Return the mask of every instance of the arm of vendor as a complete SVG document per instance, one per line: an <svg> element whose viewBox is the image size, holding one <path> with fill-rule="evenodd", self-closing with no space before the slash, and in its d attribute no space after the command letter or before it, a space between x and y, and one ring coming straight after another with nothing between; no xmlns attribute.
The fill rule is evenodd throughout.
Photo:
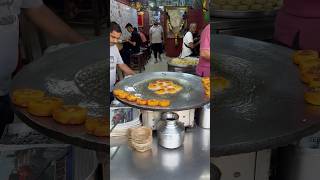
<svg viewBox="0 0 320 180"><path fill-rule="evenodd" d="M31 21L35 24L41 29L53 36L55 38L67 43L77 43L81 42L86 41L86 38L85 38L78 33L76 32L53 13L46 5L43 4L37 7L27 8L22 9L24 12ZM27 4L27 2L31 3L31 1L26 1L23 3Z"/></svg>
<svg viewBox="0 0 320 180"><path fill-rule="evenodd" d="M126 64L124 64L116 44L120 38L122 33L121 30L120 26L116 23L115 22L111 22L110 40L110 76L116 76L116 66L117 66L122 70L125 75L134 75L135 73L134 71L129 68Z"/></svg>

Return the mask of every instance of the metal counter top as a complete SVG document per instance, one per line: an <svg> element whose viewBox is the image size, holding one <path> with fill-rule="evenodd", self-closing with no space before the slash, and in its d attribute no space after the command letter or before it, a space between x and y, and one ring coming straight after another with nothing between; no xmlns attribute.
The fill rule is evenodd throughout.
<svg viewBox="0 0 320 180"><path fill-rule="evenodd" d="M158 145L157 138L154 136L152 150L142 153L132 150L127 144L126 140L117 138L111 138L110 161L110 179L115 180L210 180L210 129L204 129L197 127L194 128L187 128L184 141L184 145L177 149L172 150L164 148Z"/></svg>

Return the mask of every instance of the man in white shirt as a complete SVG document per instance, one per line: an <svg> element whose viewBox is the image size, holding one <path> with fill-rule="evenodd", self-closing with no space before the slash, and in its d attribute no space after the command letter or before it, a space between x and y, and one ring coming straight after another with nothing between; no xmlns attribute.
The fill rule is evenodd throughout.
<svg viewBox="0 0 320 180"><path fill-rule="evenodd" d="M192 53L192 49L197 46L200 42L194 44L193 33L195 33L197 28L197 24L195 23L191 23L189 27L189 30L185 35L183 39L182 51L180 55L180 58L184 58L191 55Z"/></svg>
<svg viewBox="0 0 320 180"><path fill-rule="evenodd" d="M122 33L121 28L116 22L111 22L110 29L110 94L109 92L110 98L110 103L112 102L114 98L112 93L116 80L116 74L117 66L123 71L125 75L133 75L135 74L134 71L129 68L123 61L118 48L116 45L121 36Z"/></svg>
<svg viewBox="0 0 320 180"><path fill-rule="evenodd" d="M11 81L11 76L17 66L18 60L18 52L19 30L19 20L18 15L22 12L36 25L41 29L58 39L68 43L77 43L87 40L75 32L55 15L52 11L43 4L42 0L0 0L0 137L3 132L5 125L13 121L13 113L10 107L9 89Z"/></svg>
<svg viewBox="0 0 320 180"><path fill-rule="evenodd" d="M157 58L157 54L159 54L159 60L161 61L162 46L163 40L163 29L161 25L156 21L155 21L153 26L150 28L149 33L150 40L151 44L151 48L152 48L154 54L155 62L156 63L158 62Z"/></svg>

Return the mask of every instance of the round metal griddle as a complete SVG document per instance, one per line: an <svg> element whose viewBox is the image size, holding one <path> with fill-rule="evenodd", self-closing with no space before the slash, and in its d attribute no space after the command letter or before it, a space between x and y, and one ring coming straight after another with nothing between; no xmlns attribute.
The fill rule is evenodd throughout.
<svg viewBox="0 0 320 180"><path fill-rule="evenodd" d="M254 18L265 17L276 16L278 9L266 11L252 11L254 10L246 11L233 11L221 10L213 9L213 10L209 12L211 12L211 16L215 17L228 18Z"/></svg>
<svg viewBox="0 0 320 180"><path fill-rule="evenodd" d="M213 35L214 42L213 51L214 64L213 67L215 73L224 77L230 81L230 87L221 93L216 95L213 104L213 111L214 123L212 123L211 133L213 140L211 146L211 153L215 156L219 156L257 151L263 149L276 147L290 143L309 134L313 133L320 129L320 107L312 106L305 103L304 98L304 87L299 78L298 68L292 62L291 57L292 51L287 48L267 43L238 37L219 35Z"/></svg>
<svg viewBox="0 0 320 180"><path fill-rule="evenodd" d="M105 38L77 45L72 46L45 55L41 58L23 68L15 77L12 86L12 90L20 88L26 88L39 89L45 91L47 95L60 97L64 99L65 104L72 104L87 107L89 111L89 115L102 116L106 113L106 105L107 93L101 90L104 85L106 77L101 72L106 68L99 68L103 62L107 60L106 45ZM42 133L47 135L52 138L71 144L99 151L105 151L108 147L109 138L100 138L86 134L86 131L83 125L79 126L68 126L57 123L51 118L41 118L30 115L24 108L20 108L15 106L14 109L19 118L27 124ZM91 89L87 87L90 85Z"/></svg>
<svg viewBox="0 0 320 180"><path fill-rule="evenodd" d="M184 73L170 72L153 72L151 73L141 73L125 79L116 84L115 89L121 89L126 91L130 93L145 99L170 99L171 103L170 107L163 107L157 106L155 107L140 105L121 99L117 99L123 103L136 108L141 109L156 111L176 111L192 109L199 107L209 102L209 98L205 94L200 77L189 74ZM184 87L180 92L172 95L168 94L164 95L157 95L152 91L148 89L148 84L153 81L160 80L170 80Z"/></svg>

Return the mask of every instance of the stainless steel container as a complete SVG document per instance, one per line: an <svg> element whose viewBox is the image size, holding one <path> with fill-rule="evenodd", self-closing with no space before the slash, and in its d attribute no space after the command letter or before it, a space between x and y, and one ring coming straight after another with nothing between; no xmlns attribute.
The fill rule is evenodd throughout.
<svg viewBox="0 0 320 180"><path fill-rule="evenodd" d="M201 110L199 120L199 126L202 128L210 129L210 103L205 105L201 108Z"/></svg>
<svg viewBox="0 0 320 180"><path fill-rule="evenodd" d="M157 132L158 141L159 145L165 148L172 149L174 149L180 147L183 143L184 139L185 129L183 123L177 121L179 118L178 114L171 112L166 112L161 115L161 122L159 122Z"/></svg>

